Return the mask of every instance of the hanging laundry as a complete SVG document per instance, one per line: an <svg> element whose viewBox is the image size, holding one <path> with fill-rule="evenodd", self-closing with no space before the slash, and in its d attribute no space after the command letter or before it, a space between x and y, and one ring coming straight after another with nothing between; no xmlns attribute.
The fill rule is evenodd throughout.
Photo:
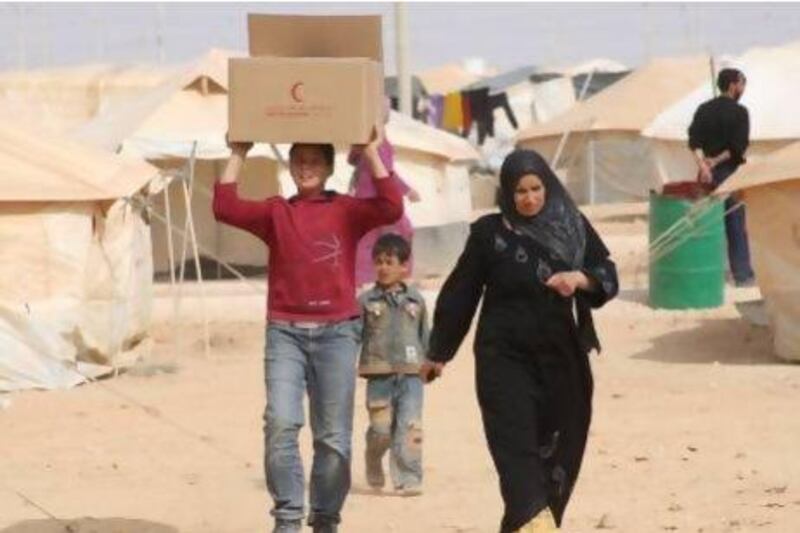
<svg viewBox="0 0 800 533"><path fill-rule="evenodd" d="M494 94L489 97L489 106L493 118L494 110L498 108L503 108L509 121L514 129L518 129L519 128L517 120L511 107L506 92ZM494 136L494 121L492 117L489 135Z"/></svg>
<svg viewBox="0 0 800 533"><path fill-rule="evenodd" d="M468 91L461 91L462 111L462 129L461 133L464 138L468 137L472 126L473 120L471 110L471 103Z"/></svg>
<svg viewBox="0 0 800 533"><path fill-rule="evenodd" d="M489 112L489 88L475 89L462 92L462 97L469 100L470 118L470 122L464 124L464 137L468 137L472 129L472 124L476 124L478 128L478 143L481 145L486 138L487 126L492 117Z"/></svg>
<svg viewBox="0 0 800 533"><path fill-rule="evenodd" d="M439 94L434 94L429 96L428 105L428 124L437 128L441 128L442 124L444 101L444 96Z"/></svg>
<svg viewBox="0 0 800 533"><path fill-rule="evenodd" d="M450 93L445 96L442 124L443 129L445 129L454 133L460 133L463 127L463 112L460 92L453 92L455 93Z"/></svg>

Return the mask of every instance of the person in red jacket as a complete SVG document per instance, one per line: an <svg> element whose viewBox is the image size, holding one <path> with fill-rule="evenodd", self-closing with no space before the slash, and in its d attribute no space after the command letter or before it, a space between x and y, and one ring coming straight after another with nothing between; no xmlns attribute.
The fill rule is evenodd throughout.
<svg viewBox="0 0 800 533"><path fill-rule="evenodd" d="M355 291L355 258L358 240L371 229L395 222L403 213L402 197L391 169L386 168L378 153L383 133L376 131L363 152L369 161L378 196L366 200L325 190L325 183L333 172L334 148L328 144L294 144L290 151L290 172L298 191L292 198L273 197L258 202L239 198L236 181L252 143L231 143L232 154L221 178L214 186L213 210L217 220L253 233L269 247L265 376L267 399L264 420L266 482L274 503L275 533L300 532L304 512L304 473L298 446L298 432L304 424L303 400L308 395L314 454L310 483L310 523L315 533L334 533L340 520L340 512L350 488L351 444L357 355L361 327Z"/></svg>

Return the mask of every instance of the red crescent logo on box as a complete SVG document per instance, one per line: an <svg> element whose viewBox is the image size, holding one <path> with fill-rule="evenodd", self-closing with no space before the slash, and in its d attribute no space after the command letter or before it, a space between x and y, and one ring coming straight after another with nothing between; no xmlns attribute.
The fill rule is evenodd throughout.
<svg viewBox="0 0 800 533"><path fill-rule="evenodd" d="M302 103L304 98L303 91L304 86L303 82L296 82L292 87L290 91L293 100L298 103Z"/></svg>

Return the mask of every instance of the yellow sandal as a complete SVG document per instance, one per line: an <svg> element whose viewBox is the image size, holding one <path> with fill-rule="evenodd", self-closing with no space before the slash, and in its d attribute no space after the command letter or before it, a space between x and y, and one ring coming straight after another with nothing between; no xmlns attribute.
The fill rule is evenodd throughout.
<svg viewBox="0 0 800 533"><path fill-rule="evenodd" d="M558 530L553 517L549 509L545 508L529 522L514 533L554 533Z"/></svg>

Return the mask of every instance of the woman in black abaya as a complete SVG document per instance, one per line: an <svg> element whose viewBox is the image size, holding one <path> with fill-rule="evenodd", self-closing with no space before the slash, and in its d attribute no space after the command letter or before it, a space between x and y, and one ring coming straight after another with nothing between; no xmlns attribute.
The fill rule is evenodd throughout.
<svg viewBox="0 0 800 533"><path fill-rule="evenodd" d="M465 249L444 285L437 300L427 362L420 372L428 382L441 374L445 363L453 358L466 335L482 295L483 304L475 340L477 394L489 449L498 473L505 509L500 532L553 532L560 524L582 462L590 421L593 383L588 355L592 349L600 350L590 310L601 306L618 293L616 269L603 242L579 211L554 173L538 153L519 149L507 157L501 169L500 213L484 216L472 225Z"/></svg>

